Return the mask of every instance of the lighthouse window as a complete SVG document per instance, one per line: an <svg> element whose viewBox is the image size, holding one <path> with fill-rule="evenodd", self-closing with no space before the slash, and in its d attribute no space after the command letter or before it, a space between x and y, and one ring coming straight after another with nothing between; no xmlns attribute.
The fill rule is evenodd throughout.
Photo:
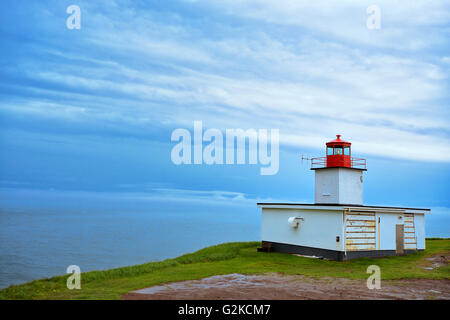
<svg viewBox="0 0 450 320"><path fill-rule="evenodd" d="M327 147L327 155L333 155L333 147Z"/></svg>
<svg viewBox="0 0 450 320"><path fill-rule="evenodd" d="M335 147L334 152L335 150L334 154L337 155L342 155L343 153L342 147Z"/></svg>
<svg viewBox="0 0 450 320"><path fill-rule="evenodd" d="M344 155L350 155L350 147L344 147Z"/></svg>

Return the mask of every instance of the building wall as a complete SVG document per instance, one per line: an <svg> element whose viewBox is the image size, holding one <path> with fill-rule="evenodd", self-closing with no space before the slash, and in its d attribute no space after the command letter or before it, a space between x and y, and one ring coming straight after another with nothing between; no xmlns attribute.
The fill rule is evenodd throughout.
<svg viewBox="0 0 450 320"><path fill-rule="evenodd" d="M343 212L334 210L313 210L291 209L276 209L262 208L262 241L276 242L332 250L343 251ZM288 224L289 217L297 216L305 219L300 222L299 228L294 228ZM340 241L336 242L336 236L339 236Z"/></svg>
<svg viewBox="0 0 450 320"><path fill-rule="evenodd" d="M417 249L421 250L425 250L425 214L422 214L416 213L414 218L416 234L417 238Z"/></svg>
<svg viewBox="0 0 450 320"><path fill-rule="evenodd" d="M315 170L315 203L330 203L335 204L339 203L339 168L331 168L325 169Z"/></svg>
<svg viewBox="0 0 450 320"><path fill-rule="evenodd" d="M363 171L359 170L343 168L339 168L339 203L344 204L363 204L363 178L362 180Z"/></svg>
<svg viewBox="0 0 450 320"><path fill-rule="evenodd" d="M342 204L357 204L361 205L363 201L363 182L361 178L363 171L354 169L344 168L327 168L325 169L319 169L315 170L315 203Z"/></svg>
<svg viewBox="0 0 450 320"><path fill-rule="evenodd" d="M405 225L404 219L404 215L396 213L377 213L377 221L380 217L380 247L377 245L377 249L382 250L396 250L396 225L401 224ZM418 250L425 250L425 232L424 213L414 213L414 222L415 228L414 228L417 245ZM378 229L377 231L377 243L378 245ZM398 219L400 215L403 219ZM410 235L405 235L405 237Z"/></svg>
<svg viewBox="0 0 450 320"><path fill-rule="evenodd" d="M340 251L345 251L344 227L344 215L343 210L337 209L320 209L262 208L262 241L306 247ZM405 225L405 215L401 212L394 213L386 212L377 212L375 215L376 227L376 247L370 250L395 254L396 248L396 225L401 224ZM425 250L425 216L423 212L415 212L414 213L415 236L417 237L417 250ZM303 218L298 228L294 228L289 224L288 219L295 216ZM353 211L347 214L354 215L358 211ZM339 236L340 241L336 242L336 236Z"/></svg>

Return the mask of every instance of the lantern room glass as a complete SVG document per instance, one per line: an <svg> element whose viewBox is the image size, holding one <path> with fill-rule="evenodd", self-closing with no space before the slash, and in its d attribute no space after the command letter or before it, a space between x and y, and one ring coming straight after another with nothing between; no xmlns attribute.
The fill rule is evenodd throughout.
<svg viewBox="0 0 450 320"><path fill-rule="evenodd" d="M334 154L337 155L342 155L343 153L342 146L336 146L334 149Z"/></svg>
<svg viewBox="0 0 450 320"><path fill-rule="evenodd" d="M344 146L344 155L348 155L349 157L350 153L350 147L346 146L345 148Z"/></svg>

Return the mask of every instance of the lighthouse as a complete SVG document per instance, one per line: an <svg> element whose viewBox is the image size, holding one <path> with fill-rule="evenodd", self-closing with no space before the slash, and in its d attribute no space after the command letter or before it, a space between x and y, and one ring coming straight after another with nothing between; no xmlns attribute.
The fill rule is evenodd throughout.
<svg viewBox="0 0 450 320"><path fill-rule="evenodd" d="M311 158L311 168L315 175L315 196L314 203L299 203L295 202L277 203L256 203L262 210L261 234L262 246L258 251L272 252L271 251L312 256L341 261L362 257L380 257L392 255L402 255L423 250L425 249L425 215L430 214L430 209L420 208L363 205L363 192L364 172L367 171L365 158L352 157L352 142L344 141L338 134L335 139L325 143L325 157Z"/></svg>
<svg viewBox="0 0 450 320"><path fill-rule="evenodd" d="M326 157L315 158L311 159L311 170L315 170L315 203L320 204L338 204L363 205L363 172L366 171L366 160L362 158L358 158L352 157L351 147L351 143L340 139L339 133L335 139L326 143Z"/></svg>

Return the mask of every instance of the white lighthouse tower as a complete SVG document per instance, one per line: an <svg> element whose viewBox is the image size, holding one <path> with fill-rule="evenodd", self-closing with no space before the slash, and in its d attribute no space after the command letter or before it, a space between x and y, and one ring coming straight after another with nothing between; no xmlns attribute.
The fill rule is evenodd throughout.
<svg viewBox="0 0 450 320"><path fill-rule="evenodd" d="M351 143L341 140L338 134L336 139L326 143L326 157L317 158L313 158L311 169L315 171L315 204L332 204L359 205L363 205L363 172L366 171L366 160L361 158L355 158L351 156Z"/></svg>

